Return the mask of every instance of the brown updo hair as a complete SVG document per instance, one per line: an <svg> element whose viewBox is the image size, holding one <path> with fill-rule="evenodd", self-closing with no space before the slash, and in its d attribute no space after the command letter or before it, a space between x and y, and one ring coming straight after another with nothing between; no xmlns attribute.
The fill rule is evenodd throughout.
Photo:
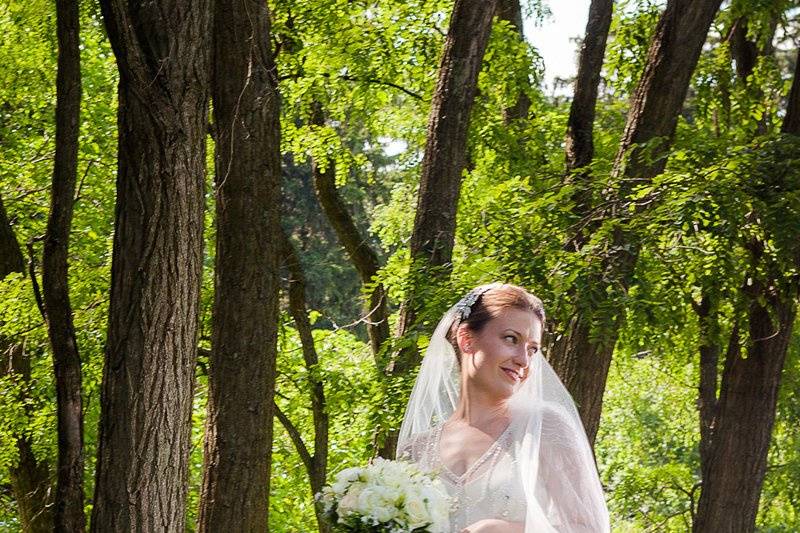
<svg viewBox="0 0 800 533"><path fill-rule="evenodd" d="M489 321L495 318L508 309L518 309L530 311L540 320L543 328L545 324L545 313L542 301L522 287L514 284L504 284L496 283L480 295L470 308L469 316L463 320L457 317L445 335L446 338L454 348L459 364L461 363L461 354L457 340L457 330L461 324L466 324L469 330L477 334L484 328ZM473 290L480 290L480 286Z"/></svg>

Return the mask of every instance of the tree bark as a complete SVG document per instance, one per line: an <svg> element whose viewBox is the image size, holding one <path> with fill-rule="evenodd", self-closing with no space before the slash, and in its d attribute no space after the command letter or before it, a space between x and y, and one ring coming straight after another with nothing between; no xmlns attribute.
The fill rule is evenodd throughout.
<svg viewBox="0 0 800 533"><path fill-rule="evenodd" d="M132 4L123 0L101 0L102 13L121 76L119 86L117 196L112 263L109 326L102 386L95 496L91 524L92 531L185 531L188 462L203 250L203 221L211 18L210 0Z"/></svg>
<svg viewBox="0 0 800 533"><path fill-rule="evenodd" d="M649 48L647 63L631 102L628 118L612 174L619 184L619 190L611 195L613 208L604 216L615 217L620 206L626 203L634 185L645 183L663 171L684 99L710 25L722 0L670 0L660 18ZM593 443L597 432L602 406L602 397L613 351L622 321L623 310L607 295L605 288L610 287L613 294L626 291L631 281L638 254L638 245L633 234L618 225L608 243L608 256L604 258L600 270L588 273L584 286L596 288L579 297L576 316L567 326L567 330L550 350L551 362L576 402L589 438Z"/></svg>
<svg viewBox="0 0 800 533"><path fill-rule="evenodd" d="M497 0L456 0L439 69L439 76L429 117L426 147L424 152L415 218L410 244L412 273L406 301L402 303L397 328L397 336L406 335L414 330L422 302L425 286L435 285L449 271L455 232L457 207L462 176L466 160L466 144L470 113L474 100L479 72L491 29L491 24ZM389 373L395 375L404 374L419 364L419 354L413 346L400 352L390 364Z"/></svg>
<svg viewBox="0 0 800 533"><path fill-rule="evenodd" d="M701 438L702 489L692 530L698 533L707 531L746 532L754 531L767 464L767 457L773 428L782 372L797 315L797 299L800 294L800 286L796 277L784 284L775 279L759 279L758 273L775 271L765 264L764 243L754 240L747 245L753 265L739 292L748 303L747 324L749 335L745 355L741 353L737 326L734 330L725 363L713 431ZM781 133L800 136L800 76L795 72ZM794 251L794 264L800 269L800 249ZM772 277L783 275L780 271Z"/></svg>
<svg viewBox="0 0 800 533"><path fill-rule="evenodd" d="M335 169L331 161L326 163L324 172L318 161L312 159L312 172L316 196L347 254L358 272L363 285L370 285L380 269L379 257L370 246L366 237L361 235L336 188L335 179ZM377 284L371 292L366 305L365 321L373 355L379 369L385 368L385 362L380 350L390 335L388 319L389 314L386 290L382 284ZM314 102L312 112L311 123L317 126L324 126L325 122L324 112L320 104Z"/></svg>
<svg viewBox="0 0 800 533"><path fill-rule="evenodd" d="M497 17L501 20L507 21L510 25L517 33L520 41L524 43L523 21L521 5L519 0L498 0L497 9ZM528 116L532 102L525 91L521 90L518 95L515 104L511 107L503 110L504 123L509 124L515 120L526 119Z"/></svg>
<svg viewBox="0 0 800 533"><path fill-rule="evenodd" d="M590 5L585 35L580 53L574 93L570 108L565 145L567 182L575 187L572 197L574 218L578 220L588 216L592 210L591 173L588 167L592 161L594 155L593 136L593 127L598 89L613 9L613 0L593 0ZM577 251L585 244L590 228L585 225L565 245L566 250Z"/></svg>
<svg viewBox="0 0 800 533"><path fill-rule="evenodd" d="M305 301L306 281L300 263L293 246L287 236L283 234L282 241L284 263L289 273L288 293L289 297L289 309L301 339L302 351L310 386L310 401L314 427L314 452L310 453L299 432L288 417L276 409L277 414L290 436L303 462L308 474L312 496L321 491L326 481L328 461L329 419L326 409L324 383L318 378L317 367L319 363ZM328 533L331 529L323 517L323 509L319 504L315 504L315 510L319 531L323 533Z"/></svg>
<svg viewBox="0 0 800 533"><path fill-rule="evenodd" d="M594 156L593 139L593 126L599 82L613 10L613 0L593 0L590 5L585 35L579 58L578 68L573 99L571 105L567 128L566 145L566 162L567 172L571 172L590 164Z"/></svg>
<svg viewBox="0 0 800 533"><path fill-rule="evenodd" d="M24 531L31 533L47 533L53 530L52 495L47 462L36 458L32 450L32 442L29 436L24 433L16 436L16 445L19 459L16 465L10 469L10 479L12 490L18 506L20 523ZM25 261L4 206L0 196L0 280L13 273L25 273ZM30 363L21 340L0 335L0 375L11 375L25 383L30 381Z"/></svg>
<svg viewBox="0 0 800 533"><path fill-rule="evenodd" d="M423 311L426 292L449 276L456 223L456 215L462 177L466 162L466 145L470 114L476 92L478 76L490 33L497 0L456 0L452 14L439 69L439 75L430 113L415 217L410 244L411 267L407 283L406 300L401 304L396 333L397 337L410 337L392 355L385 372L391 378L404 375L420 364L420 356L414 339L420 327L419 315ZM391 430L385 435L381 434L383 429L379 428L375 443L379 455L386 458L394 458L397 430Z"/></svg>
<svg viewBox="0 0 800 533"><path fill-rule="evenodd" d="M54 515L54 530L60 532L79 532L85 530L83 476L84 463L81 361L75 336L68 286L68 246L71 227L77 174L81 89L79 37L79 3L71 0L58 0L56 5L59 48L58 58L56 120L56 147L50 211L44 245L43 264L43 292L49 336L52 348L57 400L58 460Z"/></svg>
<svg viewBox="0 0 800 533"><path fill-rule="evenodd" d="M273 425L272 400L275 388L279 280L280 132L277 78L271 50L269 12L265 2L246 0L216 0L214 6L214 50L212 92L215 130L216 236L215 287L205 449L205 464L199 520L200 532L214 532L229 529L252 532L268 531L268 517Z"/></svg>
<svg viewBox="0 0 800 533"><path fill-rule="evenodd" d="M755 523L767 462L767 457L774 421L781 375L796 313L795 295L776 294L760 282L754 282L753 286L742 289L751 298L748 316L748 325L751 342L744 357L736 350L732 350L725 362L714 430L703 471L702 488L693 530L698 533L707 531L748 532L755 531ZM759 304L758 295L765 296L766 305Z"/></svg>

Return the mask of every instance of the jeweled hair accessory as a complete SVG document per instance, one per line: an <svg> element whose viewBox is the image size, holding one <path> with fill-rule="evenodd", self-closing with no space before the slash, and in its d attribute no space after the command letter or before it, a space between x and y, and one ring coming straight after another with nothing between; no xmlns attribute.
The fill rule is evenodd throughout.
<svg viewBox="0 0 800 533"><path fill-rule="evenodd" d="M482 294L493 288L494 284L486 286L479 287L472 290L455 305L459 322L461 322L469 317L472 307Z"/></svg>

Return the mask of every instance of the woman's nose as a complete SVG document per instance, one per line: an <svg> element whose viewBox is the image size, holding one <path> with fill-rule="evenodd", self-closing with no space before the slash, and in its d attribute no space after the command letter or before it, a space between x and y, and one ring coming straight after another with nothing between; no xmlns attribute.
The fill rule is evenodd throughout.
<svg viewBox="0 0 800 533"><path fill-rule="evenodd" d="M521 349L517 350L514 356L514 362L522 368L526 368L529 362L528 358L527 349L523 346Z"/></svg>

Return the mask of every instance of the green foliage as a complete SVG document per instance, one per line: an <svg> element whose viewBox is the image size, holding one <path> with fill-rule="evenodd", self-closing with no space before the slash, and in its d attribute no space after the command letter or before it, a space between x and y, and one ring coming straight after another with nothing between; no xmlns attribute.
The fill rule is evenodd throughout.
<svg viewBox="0 0 800 533"><path fill-rule="evenodd" d="M309 376L323 380L331 420L328 474L363 463L371 456L377 427L398 427L415 375L387 381L378 375L362 326L338 326L358 322L365 297L378 281L386 287L393 312L413 283L421 289L422 331L389 342L386 354L412 344L423 350L439 315L476 284L497 280L522 283L546 301L549 332L557 336L580 309L574 294L608 302L593 336L601 340L618 307L625 313L605 396L604 413L596 449L616 531L686 531L699 494L697 396L699 327L694 307L704 296L716 300L719 326L712 339L723 344L744 310L740 290L749 275L787 293L796 286L800 200L798 140L778 134L794 69L794 49L779 42L775 54L760 58L747 80L738 79L725 35L736 18L748 15L748 36L762 48L776 19L780 35L793 35L798 29L789 16L798 3L780 0L738 0L724 5L699 61L664 174L635 188L608 220L575 215L575 193L584 192L598 205L621 184L610 176L631 96L642 71L663 0L628 0L616 3L593 134L595 155L584 183L578 174L565 181L563 143L570 103L548 97L541 91L542 58L505 23L495 23L480 76L468 139L469 167L465 172L458 209L456 242L449 274L432 282L429 270L412 263L408 253L432 94L452 3L438 0L298 2L282 0L270 3L282 106L284 173L283 227L297 247L306 278L319 365L307 369L291 320L282 316L277 402L313 450ZM112 247L116 140L116 69L96 4L83 4L81 33L83 89L78 195L70 243L70 289L84 374L87 496L92 494ZM37 276L48 208L54 146L55 18L51 3L11 1L0 9L0 192L23 250L32 243ZM17 458L16 437L30 435L37 458L56 463L55 405L50 348L28 274L0 279L0 335L22 340L31 368L30 381L6 374L0 380L0 527L16 523L15 502L5 487ZM796 326L783 379L758 522L759 531L797 531L800 527L796 503L800 498L800 343ZM275 420L270 528L280 533L317 529L306 470L286 430ZM314 197L309 160L335 171L337 190L383 265L376 279L363 287ZM193 417L187 522L194 528L199 505L207 386L205 356L200 355ZM614 251L607 246L610 234L621 228L629 232L640 252L632 286L609 293L594 281ZM200 336L200 347L210 348L214 276L213 146L210 142ZM532 101L529 117L507 125L502 114L522 92ZM587 227L587 244L577 253L565 251L564 243ZM547 9L537 0L524 5L529 17L543 20ZM318 104L326 115L324 126L310 125L311 110ZM749 246L754 240L764 244L757 258Z"/></svg>

